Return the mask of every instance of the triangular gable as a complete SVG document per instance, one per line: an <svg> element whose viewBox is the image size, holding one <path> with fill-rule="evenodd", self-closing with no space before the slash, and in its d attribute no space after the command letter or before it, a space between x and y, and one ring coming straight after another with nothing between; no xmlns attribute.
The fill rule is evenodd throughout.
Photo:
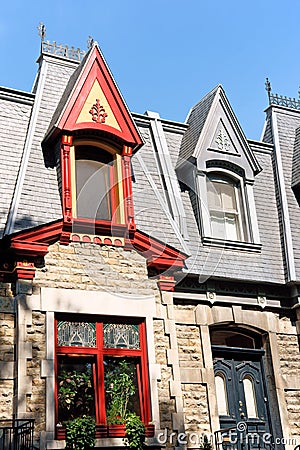
<svg viewBox="0 0 300 450"><path fill-rule="evenodd" d="M246 177L252 178L256 173L260 172L261 169L254 154L249 145L222 87L218 86L217 91L212 103L192 156L198 160L198 168L203 169L204 162L210 159L220 160L225 158L232 163L242 167L245 171Z"/></svg>
<svg viewBox="0 0 300 450"><path fill-rule="evenodd" d="M209 150L222 153L229 154L236 156L240 155L229 133L221 118L218 123L210 145Z"/></svg>
<svg viewBox="0 0 300 450"><path fill-rule="evenodd" d="M135 148L143 144L137 128L125 103L115 83L108 67L97 45L95 43L83 63L82 69L76 74L77 79L71 79L70 82L74 86L67 86L66 92L70 91L66 98L61 101L58 107L60 109L53 115L57 118L48 133L48 137L57 131L70 132L81 129L90 130L96 130L109 133L119 138L125 143Z"/></svg>

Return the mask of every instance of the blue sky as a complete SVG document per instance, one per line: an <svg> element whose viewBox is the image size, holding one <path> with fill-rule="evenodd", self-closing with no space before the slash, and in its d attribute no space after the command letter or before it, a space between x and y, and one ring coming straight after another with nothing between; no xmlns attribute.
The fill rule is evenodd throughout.
<svg viewBox="0 0 300 450"><path fill-rule="evenodd" d="M88 36L92 35L99 44L130 109L141 114L147 110L158 111L162 117L172 120L184 121L190 108L217 84L222 84L247 137L259 140L264 120L264 110L267 106L267 97L264 86L266 75L270 78L274 92L291 97L298 97L300 67L300 29L299 24L300 0L230 0L224 1L180 0L96 0L92 1L74 0L53 0L49 2L37 1L12 0L2 2L0 21L0 40L1 60L0 85L30 91L37 69L35 62L39 54L39 39L36 28L41 20L46 26L48 40L85 49Z"/></svg>

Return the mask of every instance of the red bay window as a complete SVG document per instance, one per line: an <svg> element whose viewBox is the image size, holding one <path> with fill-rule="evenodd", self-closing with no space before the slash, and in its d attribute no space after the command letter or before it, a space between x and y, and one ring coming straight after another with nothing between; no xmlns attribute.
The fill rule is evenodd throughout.
<svg viewBox="0 0 300 450"><path fill-rule="evenodd" d="M67 317L61 316L56 319L56 413L58 428L63 426L64 422L85 415L93 417L98 425L115 425L123 423L127 413L134 412L140 416L143 422L147 425L150 420L150 408L145 328L144 322L134 320L126 322L108 317L101 320L94 320L84 317Z"/></svg>

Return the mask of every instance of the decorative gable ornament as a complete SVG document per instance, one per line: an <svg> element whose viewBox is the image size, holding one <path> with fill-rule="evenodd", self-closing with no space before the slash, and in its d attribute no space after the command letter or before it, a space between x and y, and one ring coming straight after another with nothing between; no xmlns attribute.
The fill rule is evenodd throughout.
<svg viewBox="0 0 300 450"><path fill-rule="evenodd" d="M236 146L231 138L229 133L226 128L222 119L220 119L219 123L218 123L210 145L209 150L222 153L230 154L236 156L241 156L236 147Z"/></svg>
<svg viewBox="0 0 300 450"><path fill-rule="evenodd" d="M71 78L67 86L64 94L53 117L52 121L45 139L45 143L54 140L57 135L63 133L67 134L82 130L87 131L96 131L109 134L120 141L123 145L127 145L136 150L142 145L142 139L128 109L97 44L95 42Z"/></svg>
<svg viewBox="0 0 300 450"><path fill-rule="evenodd" d="M213 92L214 96L206 112L206 118L202 117L203 125L194 148L190 150L190 156L194 157L197 162L197 166L198 170L206 171L207 165L207 161L216 160L220 161L225 160L227 164L238 165L244 171L246 179L253 180L255 175L260 172L261 168L248 142L228 100L222 86L217 86ZM189 118L188 122L191 128L196 127L199 120L199 115L203 115L203 106L200 101L194 108L193 115ZM180 165L184 166L184 162Z"/></svg>

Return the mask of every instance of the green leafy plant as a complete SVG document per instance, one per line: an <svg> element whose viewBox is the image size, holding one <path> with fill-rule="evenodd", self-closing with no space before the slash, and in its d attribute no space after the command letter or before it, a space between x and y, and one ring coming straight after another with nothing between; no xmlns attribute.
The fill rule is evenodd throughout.
<svg viewBox="0 0 300 450"><path fill-rule="evenodd" d="M71 420L65 422L66 430L66 448L76 450L86 450L90 448L95 446L95 421L93 417L89 416L84 416L82 417L78 417Z"/></svg>
<svg viewBox="0 0 300 450"><path fill-rule="evenodd" d="M91 368L87 366L86 372L80 371L62 371L59 377L58 404L59 402L59 414L64 420L73 419L85 415L90 415L94 408L93 391L91 372Z"/></svg>
<svg viewBox="0 0 300 450"><path fill-rule="evenodd" d="M213 449L213 445L212 444L205 433L204 435L203 433L202 437L202 441L200 445L200 449L203 450L211 450Z"/></svg>
<svg viewBox="0 0 300 450"><path fill-rule="evenodd" d="M136 391L134 380L135 372L135 366L124 359L117 363L114 361L110 368L108 366L105 377L105 383L107 402L107 424L124 424L127 418L128 413L132 406L130 402Z"/></svg>
<svg viewBox="0 0 300 450"><path fill-rule="evenodd" d="M140 418L137 414L133 413L128 413L126 418L125 427L126 432L125 443L129 448L137 450L143 450L145 443L145 427Z"/></svg>

